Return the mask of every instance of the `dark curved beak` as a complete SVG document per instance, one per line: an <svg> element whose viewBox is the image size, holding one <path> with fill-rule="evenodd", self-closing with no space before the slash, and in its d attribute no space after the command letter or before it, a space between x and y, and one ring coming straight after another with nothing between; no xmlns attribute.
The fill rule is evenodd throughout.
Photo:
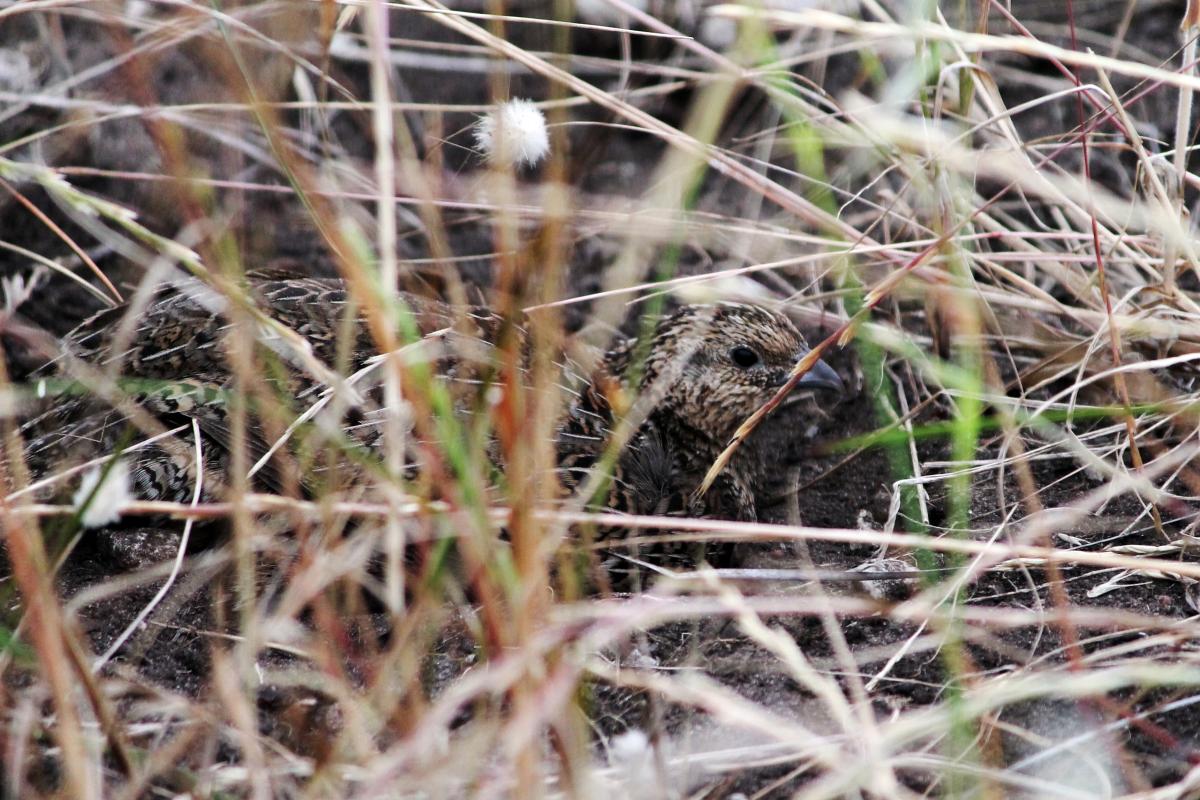
<svg viewBox="0 0 1200 800"><path fill-rule="evenodd" d="M823 360L817 360L811 369L797 383L797 389L827 390L841 396L845 395L845 385L838 373Z"/></svg>

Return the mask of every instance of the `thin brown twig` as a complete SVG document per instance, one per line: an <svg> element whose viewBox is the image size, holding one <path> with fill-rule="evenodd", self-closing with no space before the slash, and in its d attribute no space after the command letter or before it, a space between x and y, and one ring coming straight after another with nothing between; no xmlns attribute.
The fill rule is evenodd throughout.
<svg viewBox="0 0 1200 800"><path fill-rule="evenodd" d="M10 193L20 204L47 227L77 255L89 268L112 294L112 299L107 302L111 304L119 304L124 302L124 298L101 269L80 245L64 231L39 208L22 193L1 177L0 186Z"/></svg>

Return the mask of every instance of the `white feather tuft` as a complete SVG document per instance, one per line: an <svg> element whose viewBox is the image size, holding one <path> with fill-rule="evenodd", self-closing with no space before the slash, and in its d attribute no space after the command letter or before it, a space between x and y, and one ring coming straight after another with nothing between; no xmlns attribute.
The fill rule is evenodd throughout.
<svg viewBox="0 0 1200 800"><path fill-rule="evenodd" d="M3 296L3 309L6 314L12 314L23 304L30 299L47 274L46 267L38 265L30 274L17 274L0 278L0 292Z"/></svg>
<svg viewBox="0 0 1200 800"><path fill-rule="evenodd" d="M84 528L94 528L106 526L119 520L123 509L134 499L131 493L128 464L124 461L119 461L108 470L101 485L97 487L107 465L98 466L85 473L80 485L73 498L73 505L77 511L82 511L81 521Z"/></svg>

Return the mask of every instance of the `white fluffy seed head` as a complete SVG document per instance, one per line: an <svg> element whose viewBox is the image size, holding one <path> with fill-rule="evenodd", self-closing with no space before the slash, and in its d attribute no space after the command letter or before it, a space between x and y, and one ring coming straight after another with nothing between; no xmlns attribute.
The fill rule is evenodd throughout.
<svg viewBox="0 0 1200 800"><path fill-rule="evenodd" d="M628 14L614 6L606 0L576 0L574 7L579 18L589 23L598 25L619 26L628 26L630 21ZM649 0L627 0L628 4L637 10L645 12L649 9Z"/></svg>
<svg viewBox="0 0 1200 800"><path fill-rule="evenodd" d="M104 476L105 465L98 466L85 473L80 485L73 498L73 504L76 510L84 510L80 520L85 528L96 528L114 523L120 518L122 510L134 499L131 492L128 465L123 461L118 461ZM103 474L104 480L97 489Z"/></svg>
<svg viewBox="0 0 1200 800"><path fill-rule="evenodd" d="M476 123L475 138L477 147L493 164L534 166L545 157L549 150L549 139L544 115L533 102L523 99L512 99L499 105Z"/></svg>
<svg viewBox="0 0 1200 800"><path fill-rule="evenodd" d="M691 281L677 285L674 290L676 295L687 304L703 304L719 302L740 302L765 303L771 300L771 293L766 287L745 275L726 275L709 280Z"/></svg>
<svg viewBox="0 0 1200 800"><path fill-rule="evenodd" d="M613 738L610 747L610 757L615 764L620 764L631 768L639 766L649 756L650 744L647 734L640 729L632 728Z"/></svg>

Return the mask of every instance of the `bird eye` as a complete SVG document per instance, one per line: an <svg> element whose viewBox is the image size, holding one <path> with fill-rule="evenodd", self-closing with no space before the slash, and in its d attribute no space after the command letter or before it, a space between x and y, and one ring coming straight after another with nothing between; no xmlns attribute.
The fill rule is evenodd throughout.
<svg viewBox="0 0 1200 800"><path fill-rule="evenodd" d="M747 369L756 365L759 361L759 355L752 349L745 346L736 346L730 352L730 357L735 364L740 368Z"/></svg>

